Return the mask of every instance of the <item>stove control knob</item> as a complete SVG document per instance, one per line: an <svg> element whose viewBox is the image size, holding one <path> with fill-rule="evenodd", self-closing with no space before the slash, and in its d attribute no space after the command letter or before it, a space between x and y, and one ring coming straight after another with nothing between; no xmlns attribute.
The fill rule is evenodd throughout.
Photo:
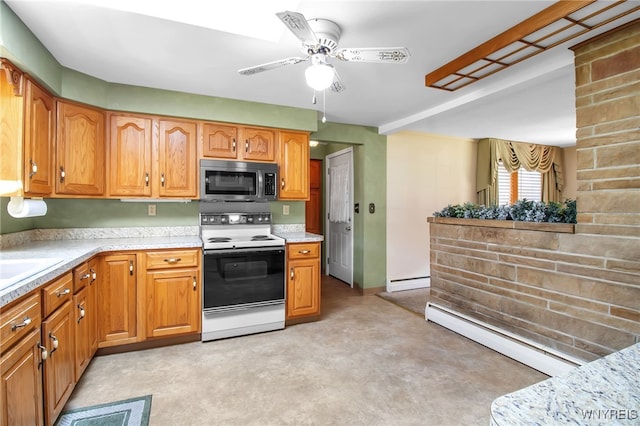
<svg viewBox="0 0 640 426"><path fill-rule="evenodd" d="M220 222L224 224L229 222L229 218L226 216L221 216L220 218Z"/></svg>
<svg viewBox="0 0 640 426"><path fill-rule="evenodd" d="M203 224L208 222L208 217L206 216L202 216L201 220Z"/></svg>
<svg viewBox="0 0 640 426"><path fill-rule="evenodd" d="M254 217L252 216L248 216L247 219L247 223L254 223Z"/></svg>

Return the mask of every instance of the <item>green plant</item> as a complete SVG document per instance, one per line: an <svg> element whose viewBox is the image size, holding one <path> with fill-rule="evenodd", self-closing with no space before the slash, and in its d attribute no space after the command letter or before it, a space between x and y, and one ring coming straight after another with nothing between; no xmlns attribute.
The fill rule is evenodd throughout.
<svg viewBox="0 0 640 426"><path fill-rule="evenodd" d="M469 202L463 204L449 205L441 210L433 213L435 217L446 217L475 219L508 220L535 222L570 223L576 223L577 209L575 200L566 200L564 204L556 202L543 203L545 202L522 199L511 205L495 206L488 206L480 205Z"/></svg>

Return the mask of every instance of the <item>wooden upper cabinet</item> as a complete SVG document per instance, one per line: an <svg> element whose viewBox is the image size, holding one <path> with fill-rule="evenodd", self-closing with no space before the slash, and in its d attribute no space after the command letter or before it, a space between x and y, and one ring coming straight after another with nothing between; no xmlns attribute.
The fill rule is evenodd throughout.
<svg viewBox="0 0 640 426"><path fill-rule="evenodd" d="M268 162L274 162L276 153L276 131L268 128L235 126L226 124L214 123L203 123L202 128L202 156L224 159L257 161Z"/></svg>
<svg viewBox="0 0 640 426"><path fill-rule="evenodd" d="M197 175L198 171L197 156L197 146L196 123L166 120L159 120L158 158L158 169L159 179L158 196L166 197L197 198Z"/></svg>
<svg viewBox="0 0 640 426"><path fill-rule="evenodd" d="M105 143L104 139L105 129L105 120L103 111L77 104L61 101L57 101L57 110L56 169L55 171L56 194L97 196L105 194Z"/></svg>
<svg viewBox="0 0 640 426"><path fill-rule="evenodd" d="M54 174L53 170L55 131L55 109L54 98L27 77L25 87L24 139L24 163L23 167L24 173L23 180L25 193L32 195L50 195L54 189Z"/></svg>
<svg viewBox="0 0 640 426"><path fill-rule="evenodd" d="M22 143L23 133L24 105L23 73L11 63L3 58L0 58L0 151L1 155L0 168L0 195L5 196L23 195L23 174L22 169L23 147Z"/></svg>
<svg viewBox="0 0 640 426"><path fill-rule="evenodd" d="M111 115L109 121L109 195L116 196L150 196L152 191L152 150L152 122L151 118L119 115Z"/></svg>
<svg viewBox="0 0 640 426"><path fill-rule="evenodd" d="M279 131L279 156L280 190L279 199L304 200L309 199L309 133L292 131Z"/></svg>
<svg viewBox="0 0 640 426"><path fill-rule="evenodd" d="M258 161L271 162L275 161L275 131L270 129L245 127L240 128L240 139L241 143L239 148L242 150L242 157L247 160L254 160Z"/></svg>
<svg viewBox="0 0 640 426"><path fill-rule="evenodd" d="M238 128L235 126L213 123L203 123L202 128L202 152L204 157L211 157L227 159L236 159L238 156L237 142L238 138Z"/></svg>

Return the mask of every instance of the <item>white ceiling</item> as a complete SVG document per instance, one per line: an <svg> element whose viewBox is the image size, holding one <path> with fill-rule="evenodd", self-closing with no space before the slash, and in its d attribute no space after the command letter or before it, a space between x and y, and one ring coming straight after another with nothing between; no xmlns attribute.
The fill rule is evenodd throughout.
<svg viewBox="0 0 640 426"><path fill-rule="evenodd" d="M424 75L554 3L540 0L520 1L285 1L127 0L88 0L60 1L4 0L63 66L111 82L311 109L322 110L322 96L314 106L311 102L313 93L304 80L305 62L249 76L238 75L239 69L294 56L303 56L297 40L274 14L278 11L290 10L302 13L307 19L322 18L333 20L343 29L339 47L407 47L412 55L407 64L384 64L332 61L347 89L341 93L326 92L326 116L328 121L378 127L384 135L406 130L473 138L492 137L562 146L575 145L575 110L573 53L568 46L638 17L637 13L537 56L455 92L424 87ZM236 34L258 28L258 36Z"/></svg>

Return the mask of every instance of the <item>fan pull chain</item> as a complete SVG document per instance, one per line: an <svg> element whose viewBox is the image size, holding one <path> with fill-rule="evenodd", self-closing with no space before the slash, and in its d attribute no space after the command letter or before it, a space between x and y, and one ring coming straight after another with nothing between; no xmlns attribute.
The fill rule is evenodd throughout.
<svg viewBox="0 0 640 426"><path fill-rule="evenodd" d="M323 90L323 112L322 123L326 123L326 90Z"/></svg>
<svg viewBox="0 0 640 426"><path fill-rule="evenodd" d="M312 100L312 104L315 105L317 103L316 92L314 88Z"/></svg>

